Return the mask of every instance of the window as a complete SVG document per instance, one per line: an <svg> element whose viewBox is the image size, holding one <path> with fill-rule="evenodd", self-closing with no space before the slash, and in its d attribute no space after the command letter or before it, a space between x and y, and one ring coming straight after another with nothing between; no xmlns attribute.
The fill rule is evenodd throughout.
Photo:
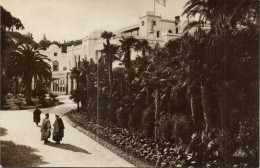
<svg viewBox="0 0 260 168"><path fill-rule="evenodd" d="M144 26L144 21L142 21L142 26Z"/></svg>
<svg viewBox="0 0 260 168"><path fill-rule="evenodd" d="M67 69L67 67L63 67L63 71L66 71Z"/></svg>
<svg viewBox="0 0 260 168"><path fill-rule="evenodd" d="M153 21L153 25L156 26L156 21Z"/></svg>
<svg viewBox="0 0 260 168"><path fill-rule="evenodd" d="M176 34L178 34L178 27L176 27Z"/></svg>
<svg viewBox="0 0 260 168"><path fill-rule="evenodd" d="M57 56L57 53L55 51L54 56Z"/></svg>
<svg viewBox="0 0 260 168"><path fill-rule="evenodd" d="M161 37L160 36L160 31L157 31L157 38Z"/></svg>
<svg viewBox="0 0 260 168"><path fill-rule="evenodd" d="M58 61L53 61L53 71L59 71L59 65Z"/></svg>
<svg viewBox="0 0 260 168"><path fill-rule="evenodd" d="M172 33L172 30L169 30L168 33Z"/></svg>

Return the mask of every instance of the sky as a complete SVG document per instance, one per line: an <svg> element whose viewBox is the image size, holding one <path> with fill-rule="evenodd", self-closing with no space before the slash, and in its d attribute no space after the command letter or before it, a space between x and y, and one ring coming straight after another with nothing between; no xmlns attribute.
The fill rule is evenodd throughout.
<svg viewBox="0 0 260 168"><path fill-rule="evenodd" d="M113 31L137 23L139 17L143 15L148 11L154 11L154 0L0 0L0 4L14 16L21 20L25 28L21 33L25 33L29 32L33 34L34 41L39 42L43 37L44 33L49 41L58 41L60 42L81 39L95 30L104 30ZM166 8L156 3L156 15L160 15L165 19L174 19L175 16L182 14L184 6L187 0L166 0Z"/></svg>

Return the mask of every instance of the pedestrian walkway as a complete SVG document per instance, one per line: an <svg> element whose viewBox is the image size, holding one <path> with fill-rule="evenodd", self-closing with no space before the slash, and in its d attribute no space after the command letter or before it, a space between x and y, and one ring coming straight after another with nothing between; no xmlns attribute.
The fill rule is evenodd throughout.
<svg viewBox="0 0 260 168"><path fill-rule="evenodd" d="M64 120L65 130L65 136L62 141L60 145L52 143L45 145L40 140L41 135L40 131L40 127L37 127L33 121L33 115L32 110L18 110L16 111L0 111L0 125L1 129L5 130L5 134L0 136L0 141L11 141L16 144L27 146L36 150L33 154L38 155L41 160L37 166L42 167L101 167L134 167L134 166L110 151L79 131L74 128L70 125ZM55 118L55 114L59 114L63 115L72 109L76 107L75 103L71 102L65 97L63 101L66 102L65 104L51 108L42 109L41 122L44 117L44 113L50 113L50 120L53 125ZM14 164L13 166L20 166ZM13 162L15 163L15 157ZM51 141L53 141L51 136Z"/></svg>

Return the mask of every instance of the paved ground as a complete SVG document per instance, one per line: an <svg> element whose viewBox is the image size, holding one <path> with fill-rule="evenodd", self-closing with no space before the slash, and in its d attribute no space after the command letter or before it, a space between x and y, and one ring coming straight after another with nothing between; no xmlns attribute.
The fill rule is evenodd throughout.
<svg viewBox="0 0 260 168"><path fill-rule="evenodd" d="M6 135L0 136L0 140L5 140L14 142L15 144L24 145L38 150L34 154L41 156L41 160L42 160L38 166L51 167L134 167L132 165L107 149L100 145L96 142L90 138L80 132L71 126L64 120L65 130L65 137L63 140L61 145L57 145L51 142L49 145L44 145L40 138L41 134L40 131L40 127L36 127L36 126L33 120L32 110L18 110L16 111L0 111L0 127L7 130ZM50 115L50 119L53 124L53 122L55 117L54 114L59 114L63 115L71 109L77 107L72 101L68 100L68 96L63 96L59 98L66 103L64 104L53 108L43 109L43 113L54 113ZM40 119L44 119L44 114L42 114Z"/></svg>

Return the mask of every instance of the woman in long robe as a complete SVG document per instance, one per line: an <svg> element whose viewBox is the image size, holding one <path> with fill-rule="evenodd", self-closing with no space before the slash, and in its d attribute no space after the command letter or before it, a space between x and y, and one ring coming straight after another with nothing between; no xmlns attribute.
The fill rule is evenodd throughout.
<svg viewBox="0 0 260 168"><path fill-rule="evenodd" d="M41 138L42 142L44 139L44 143L48 143L48 141L49 143L48 138L50 138L51 133L50 129L51 131L51 124L49 118L49 114L45 114L45 118L42 123L41 128Z"/></svg>
<svg viewBox="0 0 260 168"><path fill-rule="evenodd" d="M56 114L56 119L53 125L54 126L53 135L53 140L56 141L56 144L60 144L60 142L64 136L64 129L65 129L62 119L57 115Z"/></svg>
<svg viewBox="0 0 260 168"><path fill-rule="evenodd" d="M37 126L38 126L39 121L40 123L40 118L41 112L36 105L34 112L33 113L33 119Z"/></svg>

